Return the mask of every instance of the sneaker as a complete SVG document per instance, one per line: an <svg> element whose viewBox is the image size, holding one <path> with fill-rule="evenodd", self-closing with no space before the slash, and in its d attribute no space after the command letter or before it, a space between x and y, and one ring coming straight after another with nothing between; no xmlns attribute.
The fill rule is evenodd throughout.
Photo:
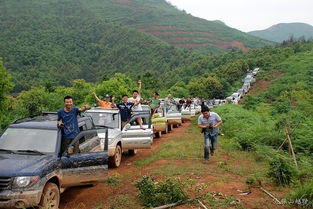
<svg viewBox="0 0 313 209"><path fill-rule="evenodd" d="M210 153L212 157L214 154L214 150L210 150L212 151Z"/></svg>
<svg viewBox="0 0 313 209"><path fill-rule="evenodd" d="M204 159L203 164L208 164L209 163L209 159Z"/></svg>

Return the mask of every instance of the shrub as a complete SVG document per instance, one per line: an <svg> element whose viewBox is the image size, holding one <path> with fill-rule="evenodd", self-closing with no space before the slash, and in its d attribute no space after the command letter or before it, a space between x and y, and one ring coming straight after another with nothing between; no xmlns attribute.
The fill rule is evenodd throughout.
<svg viewBox="0 0 313 209"><path fill-rule="evenodd" d="M274 180L277 184L281 186L290 185L291 182L296 173L295 170L291 164L281 157L275 157L270 163L270 167L268 173L268 177L269 177Z"/></svg>
<svg viewBox="0 0 313 209"><path fill-rule="evenodd" d="M252 140L248 138L241 138L237 139L237 141L239 144L242 150L247 151L255 151L255 142Z"/></svg>
<svg viewBox="0 0 313 209"><path fill-rule="evenodd" d="M310 180L312 181L298 188L290 193L288 199L288 203L290 203L294 205L299 205L305 208L312 208L313 206L313 180Z"/></svg>
<svg viewBox="0 0 313 209"><path fill-rule="evenodd" d="M118 185L121 181L121 177L120 174L116 173L112 175L106 179L105 183L107 183L109 185L114 186Z"/></svg>
<svg viewBox="0 0 313 209"><path fill-rule="evenodd" d="M167 204L183 201L187 199L187 195L184 191L185 185L178 179L169 178L164 181L156 182L150 177L146 176L143 176L143 177L140 181L136 182L136 188L138 188L140 192L139 196L143 201L144 206L149 207L154 207Z"/></svg>

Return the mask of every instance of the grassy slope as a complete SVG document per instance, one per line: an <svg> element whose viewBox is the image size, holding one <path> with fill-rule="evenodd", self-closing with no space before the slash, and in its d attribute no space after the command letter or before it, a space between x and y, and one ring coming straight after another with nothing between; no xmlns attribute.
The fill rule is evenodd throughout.
<svg viewBox="0 0 313 209"><path fill-rule="evenodd" d="M139 160L135 162L137 174L135 178L140 178L140 175L151 175L154 179L159 180L171 177L177 177L181 179L185 182L193 182L193 186L198 188L199 190L188 191L191 197L206 193L200 200L209 208L283 208L274 204L269 197L256 188L249 188L245 183L247 178L255 177L261 181L264 187L276 195L279 199L283 197L288 188L281 188L273 186L271 181L266 176L267 164L263 161L259 161L259 157L256 153L239 151L234 140L226 137L219 137L219 148L215 156L212 157L209 164L203 164L203 137L196 125L196 120L193 120L193 125L186 130L181 130L181 136L176 136L168 139L159 149L154 152L152 156ZM138 205L141 202L131 194L126 194L120 193L111 205L112 206L118 205L118 208L142 208ZM117 187L121 187L129 181L135 181L130 176L116 170L111 172L112 177L119 173L118 177L121 181ZM246 196L241 196L237 189L244 191L250 190L252 193ZM177 208L197 208L197 203L193 203ZM225 196L222 198L214 198L213 195L219 192ZM130 206L121 200L126 199L135 204ZM239 198L240 202L236 204L230 203Z"/></svg>

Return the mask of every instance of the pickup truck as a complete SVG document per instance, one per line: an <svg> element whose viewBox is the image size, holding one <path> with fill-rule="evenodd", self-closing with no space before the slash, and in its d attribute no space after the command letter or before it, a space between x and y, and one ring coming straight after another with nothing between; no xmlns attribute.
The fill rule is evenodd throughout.
<svg viewBox="0 0 313 209"><path fill-rule="evenodd" d="M144 111L137 112L133 112L132 118L128 122L126 126L122 128L121 125L121 117L118 109L113 109L93 108L85 112L85 116L90 116L93 120L96 127L108 127L108 147L109 163L110 167L116 168L119 167L122 159L122 153L127 151L130 155L135 154L137 149L150 149L152 145L153 141L153 127L151 124L151 119L150 112ZM137 117L142 119L145 130L138 128L140 127L136 123ZM104 134L99 134L101 141L101 149L103 149Z"/></svg>
<svg viewBox="0 0 313 209"><path fill-rule="evenodd" d="M173 107L172 105L168 111L167 113L165 110L165 116L168 122L168 131L170 131L174 128L172 127L177 127L181 125L182 123L182 115L178 110L176 105L173 105Z"/></svg>
<svg viewBox="0 0 313 209"><path fill-rule="evenodd" d="M153 127L153 132L156 138L159 138L164 134L168 133L168 125L167 120L165 116L165 109L161 107L160 106L157 110L157 113L155 113L152 115L152 119L151 119ZM150 112L151 110L151 108L147 105L142 105L143 112L144 111Z"/></svg>
<svg viewBox="0 0 313 209"><path fill-rule="evenodd" d="M83 185L91 185L102 182L107 178L108 172L108 159L107 146L102 150L95 151L95 147L99 146L100 142L99 133L107 133L107 129L95 129L91 118L85 117L78 118L80 132L66 150L61 150L61 130L57 128L57 115L50 116L39 116L31 118L17 121L7 127L3 134L0 137L0 208L23 208L40 206L40 208L59 209L60 194L68 187ZM79 142L80 153L73 153L73 143ZM105 142L107 145L107 136Z"/></svg>

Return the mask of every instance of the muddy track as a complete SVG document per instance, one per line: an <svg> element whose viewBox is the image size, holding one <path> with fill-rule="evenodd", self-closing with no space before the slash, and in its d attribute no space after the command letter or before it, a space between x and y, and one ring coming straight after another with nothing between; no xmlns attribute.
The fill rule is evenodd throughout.
<svg viewBox="0 0 313 209"><path fill-rule="evenodd" d="M153 169L161 169L168 165L184 167L189 167L196 166L203 169L204 175L193 170L186 175L179 176L184 180L193 179L198 183L209 183L207 192L219 193L226 197L231 197L240 201L244 206L244 208L263 208L280 209L285 207L274 203L272 199L265 194L258 188L251 188L250 195L243 195L238 191L243 191L247 190L247 186L245 182L248 176L254 172L260 168L253 168L257 165L246 156L250 153L240 153L241 156L234 156L221 148L211 160L209 164L204 165L199 157L195 160L173 160L161 159L153 162L146 166L138 167L134 165L136 160L143 159L153 155L160 147L163 144L173 137L183 137L194 138L196 134L189 131L188 130L192 123L188 122L179 127L174 129L171 133L164 135L159 139L155 139L151 150L139 150L135 156L123 156L122 162L120 167L115 169L109 169L109 176L119 175L121 182L115 186L103 183L92 187L82 187L70 188L61 195L60 209L104 209L117 208L142 209L141 202L136 198L129 198L136 196L138 192L133 184L144 175L153 175ZM288 190L287 188L279 188L274 185L268 184L263 186L274 194L283 197ZM251 170L249 175L242 175L239 173L230 171L221 166L221 162L227 162L230 169L238 169ZM116 207L116 202L120 200L120 198L125 196L129 197L123 204L128 201L130 205L120 207L120 202ZM180 209L199 208L198 205L183 205L174 208ZM235 205L227 208L239 208ZM197 137L201 137L200 132ZM163 176L154 176L161 178ZM111 207L113 203L115 207Z"/></svg>
<svg viewBox="0 0 313 209"><path fill-rule="evenodd" d="M99 184L95 186L78 187L70 188L64 192L61 196L60 209L80 209L103 208L107 208L108 204L107 203L114 201L114 196L120 194L127 194L135 192L132 184L142 173L144 176L145 170L139 170L134 166L134 162L139 159L142 159L153 155L155 151L159 149L162 144L166 143L167 139L172 137L181 136L183 135L185 131L191 124L190 121L182 124L179 128L174 128L170 133L162 135L161 138L154 138L152 149L142 150L138 150L137 154L133 156L123 155L121 164L119 168L109 169L109 176L114 173L118 173L123 176L127 175L128 179L126 185L125 183L122 189L118 187L116 188L109 186L105 184ZM99 206L98 202L102 202L106 203L104 206Z"/></svg>

